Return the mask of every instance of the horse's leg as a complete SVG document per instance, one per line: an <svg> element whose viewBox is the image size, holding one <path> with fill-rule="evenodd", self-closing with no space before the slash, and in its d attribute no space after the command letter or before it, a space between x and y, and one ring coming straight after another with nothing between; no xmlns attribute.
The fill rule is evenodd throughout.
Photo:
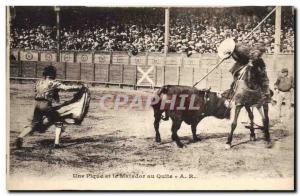
<svg viewBox="0 0 300 196"><path fill-rule="evenodd" d="M258 111L262 118L262 120L265 118L262 107L256 107Z"/></svg>
<svg viewBox="0 0 300 196"><path fill-rule="evenodd" d="M264 130L265 140L267 143L266 142L266 147L270 148L271 146L272 148L271 140L269 132L269 120L268 111L269 107L268 109L268 104L264 104L263 106L264 116L265 118L263 120Z"/></svg>
<svg viewBox="0 0 300 196"><path fill-rule="evenodd" d="M234 119L231 125L231 131L229 135L228 134L228 138L226 144L226 149L227 149L231 148L231 144L233 135L233 133L237 125L237 122L239 114L243 106L241 105L237 106L236 105Z"/></svg>
<svg viewBox="0 0 300 196"><path fill-rule="evenodd" d="M250 141L255 141L256 139L255 133L254 130L254 123L253 121L254 117L253 112L252 112L250 107L249 106L245 106L247 112L250 120L250 133L251 131L250 136Z"/></svg>
<svg viewBox="0 0 300 196"><path fill-rule="evenodd" d="M191 129L193 137L194 142L201 141L201 139L197 137L196 133L197 129L197 124L198 126L199 121L197 122L193 122L191 126Z"/></svg>
<svg viewBox="0 0 300 196"><path fill-rule="evenodd" d="M184 146L181 142L177 134L178 129L179 130L182 123L182 120L180 120L176 118L174 120L172 117L172 125L171 129L172 133L172 140L175 141L178 147L181 148Z"/></svg>
<svg viewBox="0 0 300 196"><path fill-rule="evenodd" d="M155 141L157 142L161 142L161 139L159 131L159 124L162 116L162 112L160 110L156 109L154 109L154 118L155 118L154 122L154 126L156 134Z"/></svg>

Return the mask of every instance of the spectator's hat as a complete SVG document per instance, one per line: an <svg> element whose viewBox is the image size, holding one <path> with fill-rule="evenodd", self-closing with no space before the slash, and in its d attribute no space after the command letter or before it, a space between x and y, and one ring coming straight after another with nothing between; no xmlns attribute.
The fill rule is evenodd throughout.
<svg viewBox="0 0 300 196"><path fill-rule="evenodd" d="M287 68L283 68L281 71L281 73L288 73L288 69Z"/></svg>

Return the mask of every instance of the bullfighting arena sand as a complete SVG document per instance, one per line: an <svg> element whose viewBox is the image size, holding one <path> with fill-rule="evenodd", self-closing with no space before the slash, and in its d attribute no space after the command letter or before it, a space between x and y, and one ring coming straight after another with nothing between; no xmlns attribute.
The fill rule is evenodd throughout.
<svg viewBox="0 0 300 196"><path fill-rule="evenodd" d="M293 179L294 169L294 134L293 121L286 118L281 121L275 119L276 115L274 108L270 105L270 133L274 146L270 149L265 148L261 130L256 130L257 142L249 141L249 131L242 122L249 121L244 110L239 119L239 124L234 134L232 149L228 150L224 148L228 133L230 129L230 120L219 120L212 117L204 119L197 127L197 135L201 137L202 141L193 143L190 128L184 122L178 134L187 147L181 149L177 148L176 144L171 141L171 121L161 121L160 128L162 143L155 143L154 138L155 134L153 126L153 112L151 108L145 111L129 110L125 108L115 111L111 109L102 112L99 107L99 98L106 94L122 94L147 96L154 91L150 89L140 89L136 91L128 88L120 89L116 87L105 88L100 86L90 87L92 97L89 111L81 126L70 125L62 135L61 142L64 148L52 149L54 138L54 127L49 128L45 133L35 133L25 138L23 149L15 149L14 143L17 136L26 124L33 110L33 83L21 84L17 82L11 82L10 91L10 138L10 176L17 178L21 176L41 176L49 178L60 176L65 176L72 178L73 173L91 173L104 174L111 173L134 174L142 175L148 172L164 174L171 174L181 172L192 173L195 177L204 179L212 177L249 178L289 178ZM260 118L256 112L256 123ZM61 97L67 97L64 92Z"/></svg>

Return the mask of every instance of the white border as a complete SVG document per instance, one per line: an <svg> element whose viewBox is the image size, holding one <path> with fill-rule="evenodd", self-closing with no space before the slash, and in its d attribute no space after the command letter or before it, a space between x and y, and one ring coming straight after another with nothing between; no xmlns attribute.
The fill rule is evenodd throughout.
<svg viewBox="0 0 300 196"><path fill-rule="evenodd" d="M149 7L154 6L182 6L186 7L197 6L239 6L254 5L258 6L271 5L291 5L295 6L297 10L297 14L299 14L299 7L300 1L294 0L284 0L286 1L278 0L267 1L257 0L246 0L242 1L226 0L228 1L220 0L173 0L166 0L162 1L158 0L145 1L137 0L127 0L123 1L119 0L102 0L97 2L96 0L53 0L49 1L38 1L38 5L44 5L42 6L51 5L49 6L55 5L100 6L109 6L113 7L120 6L124 7L133 6L145 6ZM6 177L6 159L5 161L6 153L5 145L6 143L6 92L6 79L5 81L6 75L6 64L5 60L6 54L6 46L5 37L6 33L5 14L6 13L5 6L8 5L37 5L37 1L35 0L26 1L22 0L2 0L0 3L1 7L0 12L0 24L1 30L0 43L0 62L1 60L0 69L0 93L1 91L0 100L0 122L1 120L0 127L1 127L0 134L0 142L2 145L0 148L0 157L2 158L0 162L0 179L4 179L2 180L0 182L0 195L15 195L19 193L8 193L6 190L6 185L5 181ZM52 195L52 193L38 193L34 195ZM73 194L75 193L58 193L58 195L66 195ZM297 139L299 142L300 133L297 133ZM297 156L299 161L299 149L297 149ZM299 18L297 21L297 26L299 29ZM152 193L158 195L162 195L162 193ZM218 193L208 194L209 195L217 195ZM299 68L297 70L297 75L299 76ZM299 177L297 186L299 190L299 188ZM297 79L298 82L296 86L298 86L299 82L299 77ZM299 118L299 114L297 117L297 123ZM115 195L120 193L110 193ZM299 57L297 51L297 59ZM284 193L285 196L289 193ZM297 32L297 38L298 36L298 30ZM298 87L297 89L298 93L299 91ZM28 195L33 193L27 193ZM175 193L169 193L170 195ZM297 169L299 172L299 167ZM185 195L186 193L182 193ZM297 101L298 104L298 98Z"/></svg>

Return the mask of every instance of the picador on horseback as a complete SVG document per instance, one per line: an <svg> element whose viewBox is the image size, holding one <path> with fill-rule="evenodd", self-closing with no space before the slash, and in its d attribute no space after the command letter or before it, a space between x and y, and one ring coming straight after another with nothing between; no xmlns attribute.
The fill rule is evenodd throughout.
<svg viewBox="0 0 300 196"><path fill-rule="evenodd" d="M233 121L231 125L231 131L228 137L227 143L227 148L230 148L234 131L237 125L237 119L242 108L245 107L251 122L250 127L250 140L256 140L254 129L253 113L250 107L257 107L263 118L263 125L262 129L265 135L265 139L267 143L267 147L271 147L271 141L269 133L268 103L271 101L272 92L269 88L269 79L266 70L266 65L262 57L265 50L264 44L260 43L253 46L248 46L245 44L236 44L233 39L225 39L220 45L218 49L218 55L223 59L227 59L231 57L236 61L229 71L232 73L234 80L231 85L229 90L224 92L223 96L236 103L235 112Z"/></svg>
<svg viewBox="0 0 300 196"><path fill-rule="evenodd" d="M237 86L237 81L242 74L246 71L246 65L253 67L253 71L255 68L255 74L253 84L257 84L256 88L261 88L262 97L265 101L270 102L270 97L269 80L266 70L266 65L262 57L265 51L264 43L259 43L253 46L249 46L245 44L235 44L233 52L232 51L231 55L235 62L229 71L230 71L233 76L233 81L230 87L229 91L226 92L228 98L232 98L235 93ZM234 40L225 40L224 42L227 44L234 44L232 41ZM230 56L228 54L228 59Z"/></svg>

